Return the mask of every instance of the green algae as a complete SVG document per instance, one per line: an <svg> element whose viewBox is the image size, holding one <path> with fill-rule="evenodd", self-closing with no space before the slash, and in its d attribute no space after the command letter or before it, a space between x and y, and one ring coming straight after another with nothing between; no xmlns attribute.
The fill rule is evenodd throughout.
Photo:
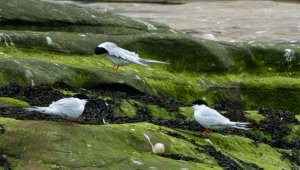
<svg viewBox="0 0 300 170"><path fill-rule="evenodd" d="M300 121L300 113L299 115L295 115L297 120Z"/></svg>
<svg viewBox="0 0 300 170"><path fill-rule="evenodd" d="M165 108L162 108L158 106L154 105L147 105L147 106L151 111L153 117L158 118L162 118L166 119L175 120L177 117L177 113L172 112L168 112Z"/></svg>
<svg viewBox="0 0 300 170"><path fill-rule="evenodd" d="M189 121L193 121L195 120L194 115L194 109L191 107L180 107L179 109L179 113L183 116L185 120Z"/></svg>
<svg viewBox="0 0 300 170"><path fill-rule="evenodd" d="M120 110L123 112L121 113L129 117L135 117L137 115L137 111L138 111L136 107L134 106L135 104L139 105L139 103L134 100L123 100L121 101Z"/></svg>
<svg viewBox="0 0 300 170"><path fill-rule="evenodd" d="M289 169L291 168L291 164L287 161L281 159L282 154L273 149L269 146L265 144L260 144L257 146L249 139L237 136L228 135L226 136L221 135L217 134L213 134L210 139L214 146L221 150L227 154L232 158L238 161L240 160L249 163L255 164L259 167L266 169Z"/></svg>
<svg viewBox="0 0 300 170"><path fill-rule="evenodd" d="M186 141L165 135L159 132L160 127L147 123L126 124L97 126L93 125L77 125L71 127L65 124L52 122L40 121L16 121L12 119L4 119L0 118L0 123L6 123L6 131L0 139L0 147L1 153L6 154L15 169L25 169L30 167L45 168L54 166L63 167L67 169L82 168L117 168L130 169L134 168L143 169L148 169L149 167L166 168L177 168L179 167L193 169L197 169L201 167L203 169L220 169L214 160L204 154L199 154L194 151L194 146ZM199 163L173 160L169 158L165 158L151 153L151 147L143 135L145 133L148 135L153 143L160 142L166 144L166 153L180 153L184 155L194 156L199 159L207 159L203 163ZM171 129L165 128L164 129L171 131Z"/></svg>
<svg viewBox="0 0 300 170"><path fill-rule="evenodd" d="M30 107L32 106L28 103L24 101L8 97L0 97L0 107L14 107L23 108Z"/></svg>
<svg viewBox="0 0 300 170"><path fill-rule="evenodd" d="M293 142L298 142L299 144L300 140L300 126L299 124L297 125L291 125L289 126L292 130L290 134L289 136L288 134L288 141Z"/></svg>
<svg viewBox="0 0 300 170"><path fill-rule="evenodd" d="M256 110L262 107L267 107L292 111L296 114L300 114L299 100L300 82L298 76L286 76L285 73L277 73L278 75L271 73L264 75L246 73L236 74L204 74L184 72L181 73L170 71L169 66L161 65L154 65L149 68L133 65L122 67L117 71L112 70L111 63L101 56L91 55L66 54L51 52L40 51L39 49L34 50L11 47L0 47L1 54L0 59L11 60L12 67L6 68L8 65L3 66L4 69L0 72L0 83L5 85L11 82L15 82L19 84L31 85L31 81L24 77L24 73L25 69L18 66L14 61L20 62L31 63L47 68L48 69L41 69L34 67L30 69L33 74L37 74L39 78L34 80L35 84L48 82L47 85L59 84L61 82L74 87L95 88L102 83L122 83L134 88L142 92L162 96L170 97L187 102L192 102L197 99L204 98L211 104L226 100L235 103L244 107L248 110ZM49 74L49 70L53 76L44 76Z"/></svg>
<svg viewBox="0 0 300 170"><path fill-rule="evenodd" d="M253 121L257 123L258 123L266 118L260 114L258 114L258 111L246 111L246 112L245 116L248 120Z"/></svg>

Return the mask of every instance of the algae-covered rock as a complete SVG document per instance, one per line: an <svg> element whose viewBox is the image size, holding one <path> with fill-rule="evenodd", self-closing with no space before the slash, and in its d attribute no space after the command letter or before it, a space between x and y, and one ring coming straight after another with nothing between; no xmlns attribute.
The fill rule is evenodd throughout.
<svg viewBox="0 0 300 170"><path fill-rule="evenodd" d="M297 76L286 76L285 73L278 73L280 76L265 75L246 74L223 74L223 75L199 73L195 74L187 72L181 73L173 72L171 66L159 65L152 65L153 69L134 65L123 67L116 71L112 71L112 64L102 56L53 53L39 49L26 49L13 47L0 47L0 57L2 69L0 72L0 85L6 85L13 82L24 85L31 86L35 84L40 85L57 86L61 83L74 87L82 87L91 89L96 88L101 88L106 84L115 84L121 87L117 89L126 91L122 84L133 88L141 92L160 96L171 97L181 101L190 102L200 98L204 98L211 104L220 102L225 100L248 110L257 110L261 107L266 107L292 111L296 114L300 114L299 100L300 82Z"/></svg>
<svg viewBox="0 0 300 170"><path fill-rule="evenodd" d="M178 167L192 169L199 168L210 169L209 167L214 167L220 169L214 160L207 155L200 153L195 153L192 144L163 134L158 131L159 127L149 124L144 123L134 124L95 126L87 125L79 125L72 127L65 124L41 121L31 121L25 122L2 118L0 122L6 124L6 132L2 134L0 147L2 154L6 154L14 169L35 168L39 169L55 167L71 169L76 168L88 168L129 169L135 168L140 169L147 169L154 167L161 169ZM161 142L165 144L167 153L180 153L186 155L197 157L203 159L203 163L199 163L174 160L156 155L151 152L151 147L147 140L143 136L144 133L148 134L154 143Z"/></svg>
<svg viewBox="0 0 300 170"><path fill-rule="evenodd" d="M0 108L5 107L19 107L21 108L30 107L30 103L29 105L27 102L12 98L8 97L0 97Z"/></svg>
<svg viewBox="0 0 300 170"><path fill-rule="evenodd" d="M214 132L209 139L204 139L201 132L196 131L202 128L194 121L192 108L182 106L197 99L206 99L209 104L229 102L243 109L257 110L261 107L266 107L293 111L299 119L300 108L299 103L300 91L299 70L300 52L297 47L287 44L272 44L228 43L197 39L172 30L166 25L149 21L136 20L110 13L96 11L65 5L55 4L37 0L20 1L16 0L8 1L0 0L0 84L5 97L0 97L1 116L32 120L21 121L8 118L0 118L0 150L15 169L223 169L286 169L299 168L292 157L285 158L283 153L295 153L286 149L297 149L299 141L299 122L281 123L278 129L266 115L262 115L255 111L250 111L244 116L246 121L251 121L254 126L252 130L244 132L231 130ZM79 92L86 92L92 99L87 105L84 114L78 121L86 124L90 123L99 125L80 125L70 126L54 121L62 121L58 118L27 112L20 108L31 106L26 101L34 105L47 105L61 97L66 97ZM94 55L94 47L105 41L115 42L119 46L138 53L141 57L169 62L169 65L152 65L148 67L133 65L122 67L116 71L111 70L112 64L103 57ZM160 155L154 154L144 134L150 137L152 143L164 143L167 153ZM55 88L56 93L40 92L46 89L39 89L41 85ZM12 85L8 88L2 87L12 83L16 83L23 86L34 86L21 92L23 87ZM112 124L145 121L152 123ZM47 98L35 93L48 94ZM110 90L118 92L108 95ZM279 151L274 146L282 148ZM236 115L230 116L239 119Z"/></svg>
<svg viewBox="0 0 300 170"><path fill-rule="evenodd" d="M86 69L57 64L45 60L35 59L18 58L6 57L0 57L0 63L2 76L0 78L1 82L11 82L25 85L29 86L42 85L47 86L51 86L62 83L72 87L76 87L97 88L97 85L106 84L119 84L129 86L134 88L142 92L147 93L153 93L145 81L140 77L136 75L126 74L114 72L106 70Z"/></svg>
<svg viewBox="0 0 300 170"><path fill-rule="evenodd" d="M0 143L1 154L5 154L14 169L22 169L33 168L40 169L61 168L65 169L84 168L95 169L99 168L118 169L130 169L134 168L141 169L148 169L152 167L160 169L175 169L180 168L195 169L222 169L216 160L209 154L204 151L207 145L211 145L221 151L231 159L239 164L240 167L246 167L254 163L259 168L291 169L291 164L287 161L280 158L281 154L274 149L264 144L256 146L248 138L233 136L224 136L216 134L212 136L211 141L202 139L186 132L176 132L171 129L153 125L148 123L125 124L111 125L81 125L71 126L61 123L42 121L18 121L13 119L1 118L0 123L5 123L5 132L1 134ZM161 156L151 153L151 146L144 137L146 133L154 144L160 142L166 146L166 154ZM174 155L185 155L181 158L189 158L190 161L176 160ZM167 135L177 133L178 138ZM271 163L267 160L273 160ZM246 164L240 163L245 162Z"/></svg>

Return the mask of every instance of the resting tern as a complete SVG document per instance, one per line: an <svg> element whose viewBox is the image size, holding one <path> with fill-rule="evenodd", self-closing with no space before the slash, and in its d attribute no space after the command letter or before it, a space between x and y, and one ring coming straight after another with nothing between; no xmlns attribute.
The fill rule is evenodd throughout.
<svg viewBox="0 0 300 170"><path fill-rule="evenodd" d="M42 113L51 115L55 115L62 116L68 119L69 118L78 118L83 113L87 100L85 99L79 99L83 97L80 96L86 96L84 95L79 94L69 98L64 98L54 102L47 107L39 107L25 108L26 111L34 111Z"/></svg>

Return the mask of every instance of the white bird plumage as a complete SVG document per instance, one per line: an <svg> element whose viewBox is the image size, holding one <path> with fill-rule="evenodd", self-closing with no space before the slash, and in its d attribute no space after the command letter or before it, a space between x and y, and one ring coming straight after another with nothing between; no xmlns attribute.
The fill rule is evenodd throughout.
<svg viewBox="0 0 300 170"><path fill-rule="evenodd" d="M110 42L105 42L103 43L98 45L95 49L95 53L101 55L99 54L103 54L108 53L107 57L114 65L113 69L114 68L116 64L118 69L119 66L122 66L130 64L136 64L144 66L148 66L148 64L156 63L161 64L168 64L170 63L160 61L145 59L140 58L138 54L119 47L114 43Z"/></svg>
<svg viewBox="0 0 300 170"><path fill-rule="evenodd" d="M203 103L199 102L194 102L192 107L194 108L194 116L197 122L201 125L206 128L205 134L207 134L209 128L210 129L215 129L230 128L234 128L246 130L248 130L250 129L246 127L251 123L245 122L234 122L225 117L215 110L208 107L204 101L202 101Z"/></svg>
<svg viewBox="0 0 300 170"><path fill-rule="evenodd" d="M49 107L41 107L25 108L26 111L34 111L46 114L52 115L56 115L63 116L69 118L77 118L83 113L87 100L76 98L70 97L72 98L64 98L50 104Z"/></svg>

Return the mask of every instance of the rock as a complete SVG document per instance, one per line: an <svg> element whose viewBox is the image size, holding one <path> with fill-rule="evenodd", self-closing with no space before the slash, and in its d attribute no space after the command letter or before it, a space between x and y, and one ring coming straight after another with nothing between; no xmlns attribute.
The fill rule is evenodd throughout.
<svg viewBox="0 0 300 170"><path fill-rule="evenodd" d="M152 32L164 32L170 30L166 25L153 22L149 23L142 21L133 20L127 17L105 12L99 12L91 10L74 7L74 6L51 3L38 0L33 0L23 1L13 0L8 2L4 0L0 0L1 8L0 12L1 20L0 19L1 29L26 30L37 31L56 31L89 33L108 34L132 34ZM151 25L157 29L149 29L149 25Z"/></svg>
<svg viewBox="0 0 300 170"><path fill-rule="evenodd" d="M74 87L94 88L113 83L118 85L123 84L144 93L162 96L169 96L183 101L190 102L199 97L206 97L210 101L216 103L223 99L249 109L257 109L261 107L273 107L277 109L291 110L297 114L299 113L299 84L297 77L300 68L298 64L300 60L299 49L285 44L277 44L273 45L249 43L226 43L192 38L181 33L173 32L167 27L162 24L153 23L151 27L146 23L117 15L92 11L96 18L92 17L84 9L38 1L33 1L35 14L25 11L31 9L28 2L16 1L5 2L0 12L3 24L0 31L2 47L0 52L3 68L0 73L0 84L8 84L14 82L27 86L42 85L58 85L62 83ZM151 71L142 67L127 67L135 70L126 69L121 72L125 73L107 71L107 65L100 55L97 61L93 55L95 46L104 41L112 41L124 48L138 53L141 57L170 62L169 66L154 66L155 70ZM135 34L120 32L116 36L113 32L103 34L87 29L86 26L96 26L106 24L122 30L123 26L134 30ZM21 23L30 26L25 28L21 26L19 31L15 31L12 23L17 20ZM46 6L53 10L46 10L47 15L36 15L43 11L39 8ZM59 24L54 27L48 28L49 22ZM19 57L44 59L44 61L33 59L18 59ZM291 51L290 56L286 56L286 48ZM12 8L13 5L18 6L24 5L24 8ZM279 75L276 79L270 78L269 75ZM65 27L72 27L76 25L76 29L69 30ZM71 57L69 54L80 54L81 56ZM37 28L46 32L34 32ZM23 63L27 65L30 69L24 68ZM117 19L110 20L110 15ZM60 55L51 51L60 52ZM150 29L153 25L156 29ZM210 76L205 76L208 72ZM85 69L89 67L94 69ZM126 19L125 23L121 22ZM4 57L12 57L16 59Z"/></svg>
<svg viewBox="0 0 300 170"><path fill-rule="evenodd" d="M27 102L12 98L8 97L0 97L0 108L14 107L19 108L31 107L31 105L27 103Z"/></svg>
<svg viewBox="0 0 300 170"><path fill-rule="evenodd" d="M18 58L4 57L0 57L0 63L1 71L5 73L5 77L0 77L1 82L11 82L29 86L31 86L33 81L35 85L51 86L58 84L65 84L68 86L74 87L97 88L97 85L108 84L119 84L121 88L121 86L128 86L145 93L154 94L154 93L143 79L135 75L120 73L117 72L92 69L86 69L75 67L71 67L66 65L53 63L48 61L38 59ZM31 76L29 80L25 73L30 71L32 74L32 78Z"/></svg>
<svg viewBox="0 0 300 170"><path fill-rule="evenodd" d="M7 155L7 160L14 169L19 169L21 165L23 169L34 167L38 169L45 168L62 167L67 169L72 168L86 167L93 168L109 168L116 169L121 168L125 169L154 167L161 168L166 167L171 168L206 169L226 167L227 163L223 161L220 165L212 158L211 154L204 151L205 146L200 145L196 143L205 143L203 139L190 134L178 132L181 136L187 136L194 139L195 143L185 139L181 139L161 133L167 131L175 132L171 129L154 125L147 123L125 124L100 126L90 125L78 125L71 128L66 124L44 121L17 121L13 119L1 118L0 123L5 123L7 128L0 139L0 146L3 154ZM246 163L239 164L243 167L250 164L254 164L258 167L265 168L281 167L290 170L291 166L287 161L280 158L281 154L276 150L264 144L260 144L258 148L247 138L232 136L225 138L221 135L213 134L211 141L214 145L214 147L222 149L222 153L227 155L227 159ZM143 136L145 132L150 136L153 142L163 141L166 146L168 155L156 155L151 153L151 147ZM183 161L178 157L183 158L190 158ZM239 156L242 150L244 156ZM275 160L272 162L268 162L269 159Z"/></svg>
<svg viewBox="0 0 300 170"><path fill-rule="evenodd" d="M78 0L76 1L89 2L113 2L130 3L151 3L168 4L182 4L187 2L184 0Z"/></svg>

